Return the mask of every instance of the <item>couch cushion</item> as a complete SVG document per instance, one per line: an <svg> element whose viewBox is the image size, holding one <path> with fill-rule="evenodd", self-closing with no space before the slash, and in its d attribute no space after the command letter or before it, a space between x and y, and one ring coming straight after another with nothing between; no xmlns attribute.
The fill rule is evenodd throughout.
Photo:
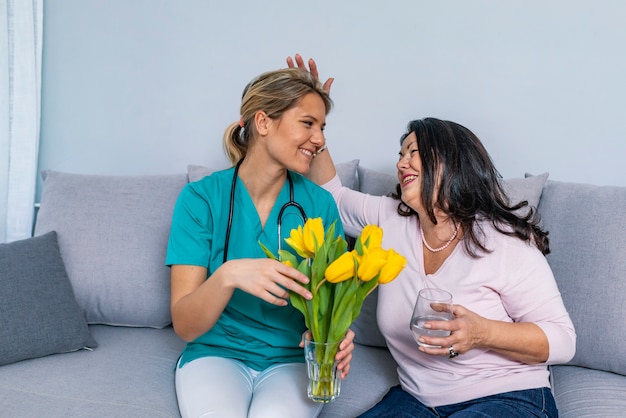
<svg viewBox="0 0 626 418"><path fill-rule="evenodd" d="M539 207L544 226L549 232L551 252L547 257L556 279L577 334L577 349L574 357L568 364L615 372L626 376L626 304L623 299L626 294L626 245L624 239L626 228L626 187L597 186L550 181L546 184Z"/></svg>
<svg viewBox="0 0 626 418"><path fill-rule="evenodd" d="M31 238L0 245L0 345L0 365L6 364L56 353L74 351L87 347L92 348L98 346L89 331L85 318L75 299L58 246L56 232L52 231L39 237Z"/></svg>
<svg viewBox="0 0 626 418"><path fill-rule="evenodd" d="M44 170L41 204L36 223L35 234L39 235L52 230L57 230L59 245L76 298L89 323L132 326L164 327L171 322L169 306L170 298L169 270L165 265L165 255L173 207L180 191L187 182L187 175L133 176L107 176L71 174Z"/></svg>
<svg viewBox="0 0 626 418"><path fill-rule="evenodd" d="M351 327L355 334L355 341L363 345L383 347L387 345L376 323L376 311L378 295L378 287L365 300L360 314ZM537 208L548 173L536 176L532 176L527 174L525 178L513 178L503 180L503 186L512 204L524 200L528 201L529 205ZM371 195L387 195L395 190L396 184L398 183L396 175L370 169L358 164L358 175L360 191Z"/></svg>
<svg viewBox="0 0 626 418"><path fill-rule="evenodd" d="M606 417L623 417L626 410L626 377L613 373L572 366L551 366L551 373L552 388L559 412L559 418Z"/></svg>
<svg viewBox="0 0 626 418"><path fill-rule="evenodd" d="M92 352L84 350L74 353L49 356L0 367L0 417L128 417L139 418L180 417L176 400L174 372L177 359L184 346L184 341L177 336L170 326L162 329L93 325L89 327L100 347Z"/></svg>

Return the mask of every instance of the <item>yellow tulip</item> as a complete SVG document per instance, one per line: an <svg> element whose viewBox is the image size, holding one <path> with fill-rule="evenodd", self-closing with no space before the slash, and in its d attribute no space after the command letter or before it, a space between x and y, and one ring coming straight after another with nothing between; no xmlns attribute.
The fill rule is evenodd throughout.
<svg viewBox="0 0 626 418"><path fill-rule="evenodd" d="M381 270L387 261L387 252L380 247L363 247L363 254L360 259L357 276L363 281L368 281L374 278Z"/></svg>
<svg viewBox="0 0 626 418"><path fill-rule="evenodd" d="M285 239L285 241L289 246L295 250L297 254L304 258L308 258L313 257L314 253L306 248L304 237L303 227L299 225L297 229L292 229L290 233L290 237Z"/></svg>
<svg viewBox="0 0 626 418"><path fill-rule="evenodd" d="M385 284L390 282L395 279L404 268L406 264L406 258L390 248L388 251L387 260L380 273L379 280L378 279L379 284Z"/></svg>
<svg viewBox="0 0 626 418"><path fill-rule="evenodd" d="M309 252L314 253L317 251L324 241L324 226L321 218L311 218L306 221L303 232L303 236L305 247Z"/></svg>
<svg viewBox="0 0 626 418"><path fill-rule="evenodd" d="M355 266L355 261L353 252L345 252L328 266L325 271L325 277L328 282L333 283L338 283L346 280L354 276Z"/></svg>
<svg viewBox="0 0 626 418"><path fill-rule="evenodd" d="M322 244L324 240L324 226L321 218L311 218L306 221L304 227L300 226L296 229L292 229L290 233L290 237L285 239L285 242L297 252L297 254L304 258L312 258L318 249Z"/></svg>
<svg viewBox="0 0 626 418"><path fill-rule="evenodd" d="M361 243L365 246L367 242L367 248L372 248L381 247L382 241L383 232L381 228L375 225L366 225L363 229L360 236L361 238Z"/></svg>

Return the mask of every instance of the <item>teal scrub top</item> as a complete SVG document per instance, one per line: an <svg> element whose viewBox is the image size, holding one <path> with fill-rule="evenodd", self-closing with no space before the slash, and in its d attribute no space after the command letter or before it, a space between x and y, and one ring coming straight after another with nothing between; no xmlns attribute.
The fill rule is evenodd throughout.
<svg viewBox="0 0 626 418"><path fill-rule="evenodd" d="M239 360L255 370L263 370L276 363L304 362L303 351L299 346L302 333L306 330L303 315L290 304L282 307L268 303L257 297L237 289L215 325L207 332L185 346L179 363L180 367L195 359L207 356L217 356ZM215 172L199 181L187 184L182 191L175 205L167 251L166 264L194 265L208 267L208 281L212 273L223 263L224 245L228 221L230 198L234 167L226 170ZM286 180L263 229L252 200L243 182L237 177L234 200L234 209L228 251L228 259L251 258L267 258L260 247L259 240L276 255L278 248L278 214L282 206L289 201L289 184ZM321 217L326 228L336 220L336 233L343 236L344 232L336 205L331 194L299 174L291 172L294 192L294 201L300 204L309 218ZM304 223L299 211L290 205L282 216L281 239L288 238L291 230ZM283 241L281 245L283 249L290 249Z"/></svg>

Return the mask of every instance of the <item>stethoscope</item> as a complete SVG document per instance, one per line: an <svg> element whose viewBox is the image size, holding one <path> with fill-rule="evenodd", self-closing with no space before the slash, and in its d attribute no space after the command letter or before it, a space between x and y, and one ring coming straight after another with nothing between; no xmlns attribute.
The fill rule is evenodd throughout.
<svg viewBox="0 0 626 418"><path fill-rule="evenodd" d="M301 205L294 201L294 193L293 182L289 170L287 170L287 178L289 185L289 194L290 200L282 206L279 212L277 221L278 243L278 249L281 250L281 227L283 214L286 209L291 206L295 207L299 211L304 223L306 223L307 217L304 210ZM234 199L239 167L243 161L243 158L236 164L233 176L230 194L229 212L224 247L224 251L223 262L225 263L227 260L229 240L232 224L234 208Z"/></svg>

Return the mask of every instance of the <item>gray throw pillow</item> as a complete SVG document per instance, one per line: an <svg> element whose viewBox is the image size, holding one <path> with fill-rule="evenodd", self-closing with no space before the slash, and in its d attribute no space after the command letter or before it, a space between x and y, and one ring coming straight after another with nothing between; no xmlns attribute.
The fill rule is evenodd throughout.
<svg viewBox="0 0 626 418"><path fill-rule="evenodd" d="M399 183L396 175L367 168L361 165L357 166L357 172L359 184L359 189L361 192L376 196L385 196L396 191L396 185Z"/></svg>
<svg viewBox="0 0 626 418"><path fill-rule="evenodd" d="M36 223L35 234L39 235L52 230L57 231L60 250L78 303L84 311L88 323L161 328L170 324L170 270L165 265L165 256L173 208L180 191L187 183L187 176L183 174L148 176L111 176L72 174L44 170L41 204Z"/></svg>
<svg viewBox="0 0 626 418"><path fill-rule="evenodd" d="M377 325L376 316L378 293L378 287L365 300L360 314L350 328L355 332L355 341L364 345L380 347L385 347L386 343ZM527 174L525 178L515 178L503 180L503 186L509 198L510 202L515 203L525 200L536 209L549 173L545 173L538 176L531 176ZM395 190L398 181L396 175L374 170L358 165L358 174L360 191L372 195L387 195Z"/></svg>
<svg viewBox="0 0 626 418"><path fill-rule="evenodd" d="M354 160L347 162L339 163L335 164L335 168L343 186L347 187L354 190L358 190L358 178L357 173L360 160L355 158Z"/></svg>
<svg viewBox="0 0 626 418"><path fill-rule="evenodd" d="M95 348L97 344L91 335L83 313L76 301L58 246L56 232L52 231L40 236L0 245L0 325L0 365L53 354L75 351L84 348Z"/></svg>
<svg viewBox="0 0 626 418"><path fill-rule="evenodd" d="M188 180L190 183L200 180L206 176L211 175L214 170L204 166L197 165L193 165L189 164L187 171Z"/></svg>
<svg viewBox="0 0 626 418"><path fill-rule="evenodd" d="M511 204L516 204L524 200L528 202L528 206L518 210L518 214L525 214L528 212L528 208L531 207L536 210L545 184L549 175L547 172L536 176L528 173L525 174L525 178L511 178L503 180L502 185L509 198Z"/></svg>

